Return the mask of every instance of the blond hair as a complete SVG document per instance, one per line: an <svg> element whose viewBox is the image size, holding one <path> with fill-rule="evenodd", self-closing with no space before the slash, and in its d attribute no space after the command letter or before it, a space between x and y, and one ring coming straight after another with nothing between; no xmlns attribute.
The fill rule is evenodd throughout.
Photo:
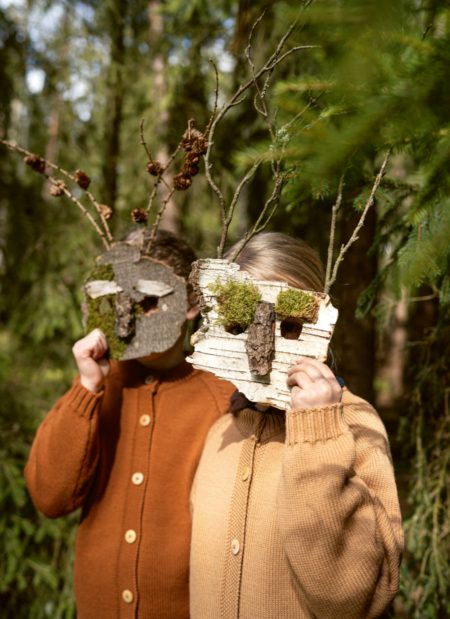
<svg viewBox="0 0 450 619"><path fill-rule="evenodd" d="M317 252L304 241L283 233L271 232L263 232L252 237L234 261L245 271L256 279L284 281L293 287L322 292L324 287L324 270L322 262ZM229 249L225 257L232 255L239 245L238 243Z"/></svg>

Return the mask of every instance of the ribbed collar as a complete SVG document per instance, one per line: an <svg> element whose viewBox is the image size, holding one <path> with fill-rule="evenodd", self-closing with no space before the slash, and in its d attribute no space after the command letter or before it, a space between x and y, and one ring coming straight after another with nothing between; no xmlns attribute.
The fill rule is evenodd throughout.
<svg viewBox="0 0 450 619"><path fill-rule="evenodd" d="M257 409L248 407L240 410L234 413L235 422L242 435L246 438L254 436L258 441L263 442L267 441L276 435L285 431L285 412L271 407L267 412L258 411Z"/></svg>

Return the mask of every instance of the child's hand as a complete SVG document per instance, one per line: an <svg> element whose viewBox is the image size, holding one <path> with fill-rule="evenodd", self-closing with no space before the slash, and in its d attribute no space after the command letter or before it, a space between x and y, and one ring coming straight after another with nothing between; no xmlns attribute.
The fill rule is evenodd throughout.
<svg viewBox="0 0 450 619"><path fill-rule="evenodd" d="M95 329L86 336L75 343L72 349L73 354L80 373L80 383L87 389L95 393L100 390L108 373L110 368L108 360L104 356L108 348L107 340L103 332L99 329Z"/></svg>
<svg viewBox="0 0 450 619"><path fill-rule="evenodd" d="M288 376L287 383L291 388L291 407L294 409L310 409L334 404L340 401L342 393L342 388L333 373L327 365L317 360L304 357L297 359L296 364L288 370Z"/></svg>

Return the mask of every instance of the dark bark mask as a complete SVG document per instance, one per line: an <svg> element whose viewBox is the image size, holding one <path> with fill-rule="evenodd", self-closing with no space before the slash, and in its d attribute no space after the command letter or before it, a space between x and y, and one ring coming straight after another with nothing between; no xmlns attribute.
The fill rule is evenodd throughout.
<svg viewBox="0 0 450 619"><path fill-rule="evenodd" d="M126 360L140 358L169 350L176 342L181 335L188 308L186 285L184 279L176 275L169 266L143 255L139 247L122 242L114 245L97 259L97 265L85 283L84 288L86 301L85 318L87 332L97 327L103 330L107 338L111 358Z"/></svg>

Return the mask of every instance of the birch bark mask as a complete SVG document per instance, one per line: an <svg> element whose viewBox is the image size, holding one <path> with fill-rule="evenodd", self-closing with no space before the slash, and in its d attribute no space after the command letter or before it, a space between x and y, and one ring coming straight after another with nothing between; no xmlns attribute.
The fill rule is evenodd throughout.
<svg viewBox="0 0 450 619"><path fill-rule="evenodd" d="M111 357L124 360L146 357L154 353L161 353L170 349L181 335L188 308L186 286L184 279L176 275L167 265L143 255L139 247L122 242L114 245L97 259L97 265L84 285L87 315L87 331L99 326L104 331L108 341Z"/></svg>
<svg viewBox="0 0 450 619"><path fill-rule="evenodd" d="M286 410L290 404L290 391L286 384L287 370L300 355L325 361L328 349L338 314L326 294L299 290L279 281L254 280L249 274L240 271L240 266L221 259L197 260L192 271L191 282L198 296L204 324L192 337L191 341L195 351L187 360L197 368L213 372L218 377L229 380L251 401L269 404Z"/></svg>

